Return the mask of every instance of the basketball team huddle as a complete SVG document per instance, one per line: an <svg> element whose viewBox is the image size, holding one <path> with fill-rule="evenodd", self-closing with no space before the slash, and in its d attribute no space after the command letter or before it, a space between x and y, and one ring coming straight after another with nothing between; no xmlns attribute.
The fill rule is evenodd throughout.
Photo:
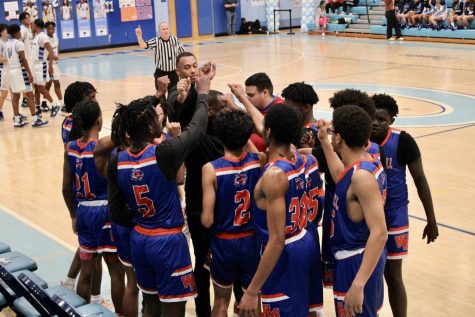
<svg viewBox="0 0 475 317"><path fill-rule="evenodd" d="M60 77L58 65L59 55L58 39L55 33L56 26L54 22L45 22L39 19L32 21L29 13L23 11L20 15L21 26L16 24L0 24L0 120L4 120L2 109L6 98L10 92L14 115L13 120L15 128L21 128L29 124L26 120L31 119L31 127L42 127L48 125L48 121L43 119L42 112L49 112L51 118L55 117L63 106L61 89L59 81ZM21 105L30 111L30 116L26 116L20 113L20 98L23 93L23 99ZM53 84L59 102L54 102L49 91ZM43 102L40 101L43 96Z"/></svg>
<svg viewBox="0 0 475 317"><path fill-rule="evenodd" d="M95 97L97 91L90 83L74 82L65 91L65 111L72 113L64 120L62 135L64 145L63 194L79 244L80 275L76 290L85 300L90 300L99 253L109 267L113 304L118 315L137 316L140 309L144 316L184 316L186 301L194 299L197 304L197 316L203 316L204 284L201 271L205 267L209 272L214 290L214 302L207 315L226 316L233 292L235 297L234 314L241 316L323 316L323 287L333 287L336 316L376 316L383 303L385 276L394 316L407 316L407 301L402 276L402 259L408 254L408 191L406 181L406 165L413 177L427 216L427 225L422 233L428 244L436 240L438 232L429 186L423 170L420 152L413 138L405 132L390 127L398 113L397 103L391 96L380 94L370 96L365 92L349 89L336 92L330 100L333 116L331 122L315 118L313 109L319 100L313 87L302 82L292 83L282 91L282 98L273 95L272 81L265 73L257 73L248 78L244 87L239 84L228 84L231 92L226 94L209 89L216 73L216 65L210 61L199 68L197 58L190 52L183 52L177 58L178 84L167 94L169 78L160 76L156 93L118 106L113 116L110 136L99 138L103 121L101 109ZM183 211L178 186L194 178L200 179L201 187L185 186L187 197L200 196L201 210L198 215ZM192 169L204 148L216 148L218 154ZM187 217L195 250L196 263L194 269L185 232ZM204 247L197 242L208 234L210 238L206 258L201 261L197 249ZM203 229L197 236L194 221L197 217ZM143 295L143 307L139 309L138 298L139 289Z"/></svg>

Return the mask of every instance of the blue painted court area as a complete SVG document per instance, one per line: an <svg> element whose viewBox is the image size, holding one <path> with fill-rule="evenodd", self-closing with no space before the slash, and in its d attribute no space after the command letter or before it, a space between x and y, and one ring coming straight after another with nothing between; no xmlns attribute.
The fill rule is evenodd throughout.
<svg viewBox="0 0 475 317"><path fill-rule="evenodd" d="M65 278L74 254L74 252L40 232L0 209L0 222L1 226L0 235L0 240L11 247L11 251L18 251L35 260L38 266L38 270L34 272L48 283L49 287L57 285ZM105 270L103 276L102 291L103 297L110 298L110 280Z"/></svg>

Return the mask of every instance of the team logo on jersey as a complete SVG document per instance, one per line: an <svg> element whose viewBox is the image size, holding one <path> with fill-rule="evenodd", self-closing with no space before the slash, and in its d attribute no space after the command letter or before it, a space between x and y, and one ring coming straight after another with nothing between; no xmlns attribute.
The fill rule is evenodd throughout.
<svg viewBox="0 0 475 317"><path fill-rule="evenodd" d="M237 174L234 180L234 184L236 187L243 186L247 183L248 177L244 174Z"/></svg>
<svg viewBox="0 0 475 317"><path fill-rule="evenodd" d="M134 181L141 181L143 179L144 175L144 174L141 170L137 169L133 169L131 173L131 180Z"/></svg>
<svg viewBox="0 0 475 317"><path fill-rule="evenodd" d="M81 170L83 166L83 163L81 159L80 158L76 158L76 162L75 167L76 165L76 170Z"/></svg>
<svg viewBox="0 0 475 317"><path fill-rule="evenodd" d="M305 184L303 180L301 178L297 177L296 179L295 177L296 189L299 190L303 190L305 188Z"/></svg>
<svg viewBox="0 0 475 317"><path fill-rule="evenodd" d="M311 188L312 183L312 179L309 177L306 182L306 184L307 188Z"/></svg>

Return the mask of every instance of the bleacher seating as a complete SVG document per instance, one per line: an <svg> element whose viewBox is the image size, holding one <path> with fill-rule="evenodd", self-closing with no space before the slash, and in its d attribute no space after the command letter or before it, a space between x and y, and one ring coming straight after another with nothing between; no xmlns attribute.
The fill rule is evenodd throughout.
<svg viewBox="0 0 475 317"><path fill-rule="evenodd" d="M0 254L8 252L12 251L11 250L9 246L1 242L0 243Z"/></svg>
<svg viewBox="0 0 475 317"><path fill-rule="evenodd" d="M14 272L22 270L26 270L33 271L37 270L37 265L35 261L19 252L14 251L12 252L7 252L0 255L0 264L5 267L6 270L10 272Z"/></svg>

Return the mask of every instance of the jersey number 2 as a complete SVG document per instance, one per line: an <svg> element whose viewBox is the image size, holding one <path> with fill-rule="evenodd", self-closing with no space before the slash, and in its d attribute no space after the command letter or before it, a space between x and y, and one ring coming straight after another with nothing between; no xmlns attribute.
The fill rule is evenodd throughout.
<svg viewBox="0 0 475 317"><path fill-rule="evenodd" d="M234 199L235 199L235 203L239 203L239 206L235 209L234 226L240 226L245 224L249 222L250 218L249 208L250 204L250 194L248 190L243 190L237 192Z"/></svg>
<svg viewBox="0 0 475 317"><path fill-rule="evenodd" d="M141 185L139 186L133 186L134 195L135 197L136 203L138 207L142 206L145 208L138 208L139 212L141 213L143 217L152 217L155 213L155 209L154 204L152 200L148 198L143 196L145 194L149 192L149 190L148 185Z"/></svg>

